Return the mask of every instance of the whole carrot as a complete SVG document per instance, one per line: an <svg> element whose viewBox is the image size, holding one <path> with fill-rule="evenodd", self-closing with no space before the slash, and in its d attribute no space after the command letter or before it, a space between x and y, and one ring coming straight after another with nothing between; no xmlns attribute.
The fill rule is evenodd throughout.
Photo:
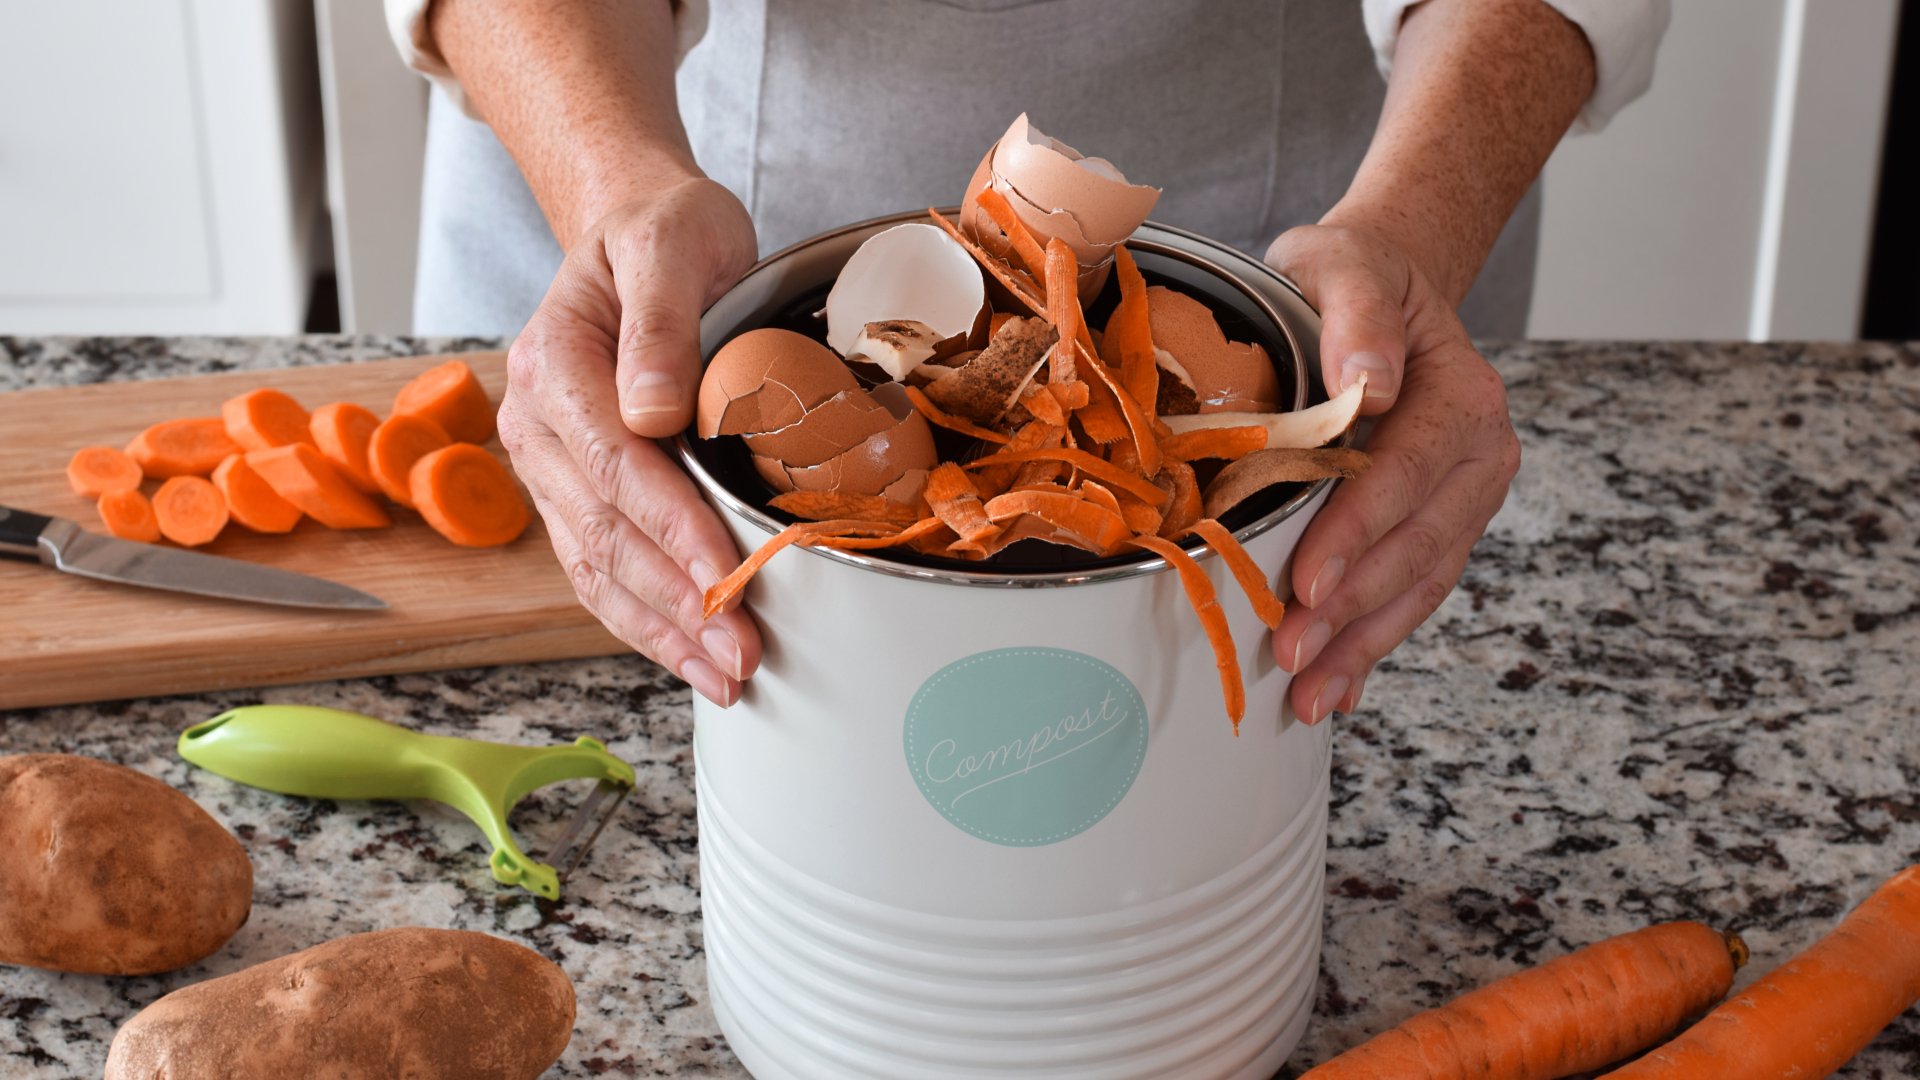
<svg viewBox="0 0 1920 1080"><path fill-rule="evenodd" d="M1441 1007L1417 1014L1396 1027L1306 1073L1300 1080L1545 1080L1602 1067L1656 1041L1724 995L1745 955L1744 945L1697 922L1671 922L1611 938L1476 989Z"/></svg>
<svg viewBox="0 0 1920 1080"><path fill-rule="evenodd" d="M1728 1001L1669 1043L1605 1077L1609 1080L1720 1078L1813 1080L1831 1074L1868 1044L1891 1021L1920 999L1920 866L1911 866L1893 877L1850 914L1833 931Z"/></svg>

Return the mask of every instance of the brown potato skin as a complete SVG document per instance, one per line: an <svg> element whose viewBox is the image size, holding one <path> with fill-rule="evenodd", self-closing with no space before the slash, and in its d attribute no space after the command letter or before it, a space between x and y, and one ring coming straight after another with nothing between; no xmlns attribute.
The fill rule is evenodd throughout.
<svg viewBox="0 0 1920 1080"><path fill-rule="evenodd" d="M559 967L528 948L483 933L410 927L348 936L168 994L124 1024L112 1042L104 1080L209 1080L312 1077L334 1080L533 1080L556 1062L571 1038L576 1004L571 982Z"/></svg>
<svg viewBox="0 0 1920 1080"><path fill-rule="evenodd" d="M219 949L246 922L252 902L253 870L241 843L191 799L157 779L115 764L75 755L31 754L0 757L0 899L0 962L76 973L130 975L164 972L190 965Z"/></svg>

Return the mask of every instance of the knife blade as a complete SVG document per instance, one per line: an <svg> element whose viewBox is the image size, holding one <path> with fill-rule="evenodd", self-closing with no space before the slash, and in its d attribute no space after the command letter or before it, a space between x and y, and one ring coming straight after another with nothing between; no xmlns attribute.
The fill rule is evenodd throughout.
<svg viewBox="0 0 1920 1080"><path fill-rule="evenodd" d="M72 521L0 506L0 554L29 557L63 572L94 579L210 597L296 607L359 610L386 609L385 601L332 581L240 560L87 533Z"/></svg>

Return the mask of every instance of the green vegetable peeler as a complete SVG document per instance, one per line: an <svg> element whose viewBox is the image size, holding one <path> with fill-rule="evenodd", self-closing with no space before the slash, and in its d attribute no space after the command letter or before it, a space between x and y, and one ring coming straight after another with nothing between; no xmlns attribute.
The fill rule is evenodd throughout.
<svg viewBox="0 0 1920 1080"><path fill-rule="evenodd" d="M609 754L598 740L581 736L573 745L537 748L422 734L367 716L323 707L259 705L236 708L188 729L179 737L178 752L188 761L240 783L290 795L340 799L433 799L459 810L477 824L494 847L489 863L495 880L556 900L563 880L579 863L636 782L635 769ZM522 852L508 827L508 813L518 801L539 787L579 777L599 780L543 864Z"/></svg>

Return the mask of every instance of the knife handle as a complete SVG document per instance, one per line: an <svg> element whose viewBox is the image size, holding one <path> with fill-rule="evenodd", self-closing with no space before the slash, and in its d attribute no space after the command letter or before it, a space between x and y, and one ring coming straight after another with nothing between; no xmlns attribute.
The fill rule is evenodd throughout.
<svg viewBox="0 0 1920 1080"><path fill-rule="evenodd" d="M53 518L0 505L0 554L41 560L42 555L38 541L43 531L51 525Z"/></svg>

